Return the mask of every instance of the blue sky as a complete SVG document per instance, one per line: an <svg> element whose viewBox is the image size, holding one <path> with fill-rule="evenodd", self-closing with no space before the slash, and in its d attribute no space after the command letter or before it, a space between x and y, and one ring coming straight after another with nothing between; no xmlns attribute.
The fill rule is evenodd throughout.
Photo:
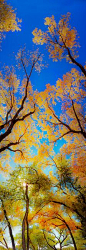
<svg viewBox="0 0 86 250"><path fill-rule="evenodd" d="M6 38L3 40L2 45L2 51L0 52L1 62L1 68L5 62L6 65L14 65L14 67L16 63L15 60L15 56L20 48L20 47L24 47L25 44L28 51L29 50L33 50L31 49L38 47L35 45L33 45L32 39L33 37L32 32L35 27L40 28L44 30L45 26L44 25L44 18L48 16L54 15L58 23L60 16L69 12L71 13L71 18L70 23L72 27L75 27L78 32L79 36L80 36L79 41L81 48L80 47L79 52L80 58L79 56L78 60L83 66L86 60L85 58L86 40L86 0L40 0L31 0L33 1L27 0L9 0L7 1L15 10L16 8L17 18L18 16L21 20L22 18L21 28L21 32L10 32L6 34ZM67 63L65 60L60 61L52 63L52 59L47 58L49 57L48 56L47 51L43 49L45 48L43 46L39 46L41 52L42 51L45 55L44 59L48 64L48 68L43 69L40 75L35 72L32 74L31 79L34 89L38 89L40 91L45 89L45 85L48 83L55 84L56 80L60 77L65 73L70 70L72 65ZM21 77L22 73L18 72L19 76Z"/></svg>
<svg viewBox="0 0 86 250"><path fill-rule="evenodd" d="M40 28L44 30L45 26L44 25L44 18L48 16L50 17L53 15L55 16L55 20L58 22L61 16L61 15L65 14L68 12L72 13L71 14L71 18L70 23L72 27L75 27L79 35L80 36L79 41L81 47L79 49L79 58L77 59L83 66L86 61L85 57L86 55L85 51L86 47L86 0L31 0L33 1L27 0L7 0L8 4L10 3L10 4L15 10L18 18L22 19L21 27L21 31L19 32L10 32L6 33L6 37L2 42L2 51L0 51L0 68L2 68L4 64L9 66L11 65L16 66L15 56L20 48L25 46L26 45L27 50L32 50L34 45L34 48L37 48L37 46L33 44L32 39L33 38L32 31L33 31L35 27ZM74 65L68 63L65 59L60 62L60 61L56 62L52 62L52 59L49 59L49 56L46 49L45 50L43 46L39 46L40 51L45 54L44 55L44 59L48 64L48 68L43 68L40 74L34 71L31 77L31 81L34 89L38 89L38 91L44 90L47 83L54 84L55 84L57 79L70 70ZM17 68L17 71L18 77L22 78L23 74L23 71L19 71ZM56 149L57 147L56 153L58 151L58 147L60 147L62 142L60 140L58 145L57 145Z"/></svg>

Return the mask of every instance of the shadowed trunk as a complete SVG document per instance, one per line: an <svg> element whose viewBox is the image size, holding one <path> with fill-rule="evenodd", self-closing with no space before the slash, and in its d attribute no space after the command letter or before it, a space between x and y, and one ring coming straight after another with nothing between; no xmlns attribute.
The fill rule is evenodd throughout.
<svg viewBox="0 0 86 250"><path fill-rule="evenodd" d="M14 250L16 250L15 243L12 230L10 222L8 218L7 213L4 207L3 201L2 200L2 205L5 218L6 219L9 230L10 238L11 238L12 248Z"/></svg>
<svg viewBox="0 0 86 250"><path fill-rule="evenodd" d="M65 220L65 225L66 225L68 229L72 239L74 247L75 250L77 250L77 248L76 243L71 230L69 226L66 222Z"/></svg>
<svg viewBox="0 0 86 250"><path fill-rule="evenodd" d="M22 223L22 249L25 250L26 250L26 246L25 237L25 223L26 213L25 211L25 215Z"/></svg>
<svg viewBox="0 0 86 250"><path fill-rule="evenodd" d="M28 191L28 184L26 184L26 220L27 234L27 250L29 250L29 227L28 218L29 204Z"/></svg>
<svg viewBox="0 0 86 250"><path fill-rule="evenodd" d="M25 192L26 200L26 209L24 217L22 224L22 246L23 250L29 250L29 228L28 217L29 205L28 190L28 185L26 182L26 188ZM27 231L26 235L26 239L25 236L25 227L26 229L26 233Z"/></svg>

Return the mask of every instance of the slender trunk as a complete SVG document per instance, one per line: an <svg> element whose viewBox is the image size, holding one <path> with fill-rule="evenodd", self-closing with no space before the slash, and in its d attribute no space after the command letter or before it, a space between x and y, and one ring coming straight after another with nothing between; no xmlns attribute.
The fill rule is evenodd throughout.
<svg viewBox="0 0 86 250"><path fill-rule="evenodd" d="M27 233L27 250L29 250L29 229L28 216L29 208L29 204L28 191L28 184L26 184L26 219Z"/></svg>
<svg viewBox="0 0 86 250"><path fill-rule="evenodd" d="M25 250L26 250L25 236L25 223L26 215L26 211L25 213L22 224L22 249Z"/></svg>
<svg viewBox="0 0 86 250"><path fill-rule="evenodd" d="M28 185L26 182L26 188L25 192L26 200L26 209L24 217L22 224L22 246L23 250L29 250L29 228L28 217L29 205L28 190ZM25 239L25 224L26 226L26 232L27 234Z"/></svg>
<svg viewBox="0 0 86 250"><path fill-rule="evenodd" d="M67 221L64 221L66 226L67 226L68 229L72 239L74 247L75 250L77 250L77 248L76 243L71 230L69 226L66 222Z"/></svg>
<svg viewBox="0 0 86 250"><path fill-rule="evenodd" d="M62 245L60 241L60 250L62 250Z"/></svg>
<svg viewBox="0 0 86 250"><path fill-rule="evenodd" d="M2 200L2 205L5 218L6 219L9 230L9 232L11 240L13 250L16 250L15 243L12 230L10 222L8 218L7 213L4 207L3 201Z"/></svg>

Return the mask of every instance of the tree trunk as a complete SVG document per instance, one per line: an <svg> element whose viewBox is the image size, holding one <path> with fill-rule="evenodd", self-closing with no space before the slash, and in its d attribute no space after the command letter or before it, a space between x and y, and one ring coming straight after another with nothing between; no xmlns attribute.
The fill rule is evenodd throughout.
<svg viewBox="0 0 86 250"><path fill-rule="evenodd" d="M2 200L2 204L4 215L8 225L9 231L10 236L13 250L16 250L15 243L12 231L11 225L7 215L7 213L4 207L3 201Z"/></svg>
<svg viewBox="0 0 86 250"><path fill-rule="evenodd" d="M22 246L23 250L29 250L29 227L28 218L29 204L28 189L28 185L26 182L26 188L25 192L26 200L26 209L24 217L22 224ZM26 235L26 240L25 237L25 223L26 225L26 230L27 234Z"/></svg>
<svg viewBox="0 0 86 250"><path fill-rule="evenodd" d="M29 250L29 229L28 216L29 208L29 204L28 191L28 184L26 184L26 219L27 233L27 250Z"/></svg>
<svg viewBox="0 0 86 250"><path fill-rule="evenodd" d="M69 226L66 222L67 221L64 221L68 229L72 239L74 247L75 250L77 250L77 248L76 243L71 230Z"/></svg>
<svg viewBox="0 0 86 250"><path fill-rule="evenodd" d="M25 213L22 224L22 249L25 250L26 250L26 246L25 237L25 224L26 212Z"/></svg>
<svg viewBox="0 0 86 250"><path fill-rule="evenodd" d="M62 244L60 242L60 250L62 250Z"/></svg>

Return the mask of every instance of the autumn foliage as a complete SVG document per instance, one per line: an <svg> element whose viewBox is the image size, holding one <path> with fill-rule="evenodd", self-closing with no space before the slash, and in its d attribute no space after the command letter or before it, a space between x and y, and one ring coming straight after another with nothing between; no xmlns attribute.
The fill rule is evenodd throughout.
<svg viewBox="0 0 86 250"><path fill-rule="evenodd" d="M35 28L33 31L33 42L41 45L45 44L51 58L56 62L65 58L68 62L74 64L70 71L64 74L61 79L57 77L56 85L47 84L45 90L41 92L33 91L31 80L31 76L34 69L40 72L42 65L42 57L38 50L27 53L24 48L19 51L16 58L18 63L18 68L23 68L24 76L21 81L16 74L14 67L10 68L7 65L0 73L0 169L3 173L8 172L8 180L4 183L0 183L0 242L5 248L9 249L7 236L5 231L8 230L13 250L20 249L25 250L34 249L57 249L56 245L58 242L61 250L65 247L71 246L76 250L84 250L86 245L86 180L86 167L85 163L86 151L86 126L85 107L86 85L86 66L81 65L77 60L78 55L77 50L79 45L77 41L77 33L74 27L72 29L69 23L71 14L67 13L67 15L62 16L57 25L54 16L45 18L45 24L48 28L45 32L40 29ZM16 20L16 15L14 11L5 1L0 1L0 8L1 15L0 30L1 33L10 31L20 30L19 20ZM14 153L14 161L19 165L13 171L10 165L10 159ZM59 140L63 141L58 153L54 146L59 144ZM14 238L14 233L13 229L19 229L18 233ZM4 15L1 14L4 9Z"/></svg>
<svg viewBox="0 0 86 250"><path fill-rule="evenodd" d="M21 29L21 24L20 26L21 21L20 19L16 17L16 14L14 9L9 5L7 3L5 0L0 0L0 43L2 39L5 36L6 32L12 31L12 32L16 31L20 31Z"/></svg>

